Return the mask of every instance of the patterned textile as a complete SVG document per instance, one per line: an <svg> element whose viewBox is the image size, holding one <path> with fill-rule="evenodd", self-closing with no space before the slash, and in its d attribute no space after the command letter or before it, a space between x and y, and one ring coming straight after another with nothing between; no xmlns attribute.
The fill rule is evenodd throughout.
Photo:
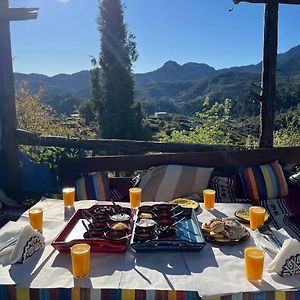
<svg viewBox="0 0 300 300"><path fill-rule="evenodd" d="M172 290L168 291L144 290L131 290L109 289L70 288L70 289L59 288L55 289L39 289L19 288L13 285L7 286L0 285L0 300L15 300L19 299L26 300L49 300L47 299L56 300L65 300L69 299L84 300L100 299L107 300L200 300L201 298L196 291L176 291ZM249 300L272 299L281 299L300 300L300 291L265 291L267 292L246 293L242 293L220 296L210 298L216 300Z"/></svg>
<svg viewBox="0 0 300 300"><path fill-rule="evenodd" d="M216 197L215 202L218 203L250 203L249 199L239 198L236 195L236 181L229 177L225 177L215 176L211 178L210 183L210 188L214 189L216 192Z"/></svg>
<svg viewBox="0 0 300 300"><path fill-rule="evenodd" d="M300 240L300 204L299 197L300 189L299 186L297 190L292 190L287 197L283 198L279 198L264 200L259 200L259 205L263 206L268 212L270 216L272 222L274 226L278 229L283 228L287 231L289 235L296 239Z"/></svg>
<svg viewBox="0 0 300 300"><path fill-rule="evenodd" d="M76 182L76 199L79 200L109 200L111 197L109 186L109 184L108 177L106 172L98 172L90 175L86 177L79 178Z"/></svg>
<svg viewBox="0 0 300 300"><path fill-rule="evenodd" d="M181 197L195 193L201 193L208 185L209 179L214 168L195 167L180 165L160 165L162 166L153 167L147 170L147 171L142 177L138 187L142 188L142 201L169 201L176 198Z"/></svg>
<svg viewBox="0 0 300 300"><path fill-rule="evenodd" d="M246 198L256 201L265 199L269 199L281 197L285 197L288 193L287 185L282 169L279 163L277 161L267 164L250 167L240 170L240 174L244 189Z"/></svg>

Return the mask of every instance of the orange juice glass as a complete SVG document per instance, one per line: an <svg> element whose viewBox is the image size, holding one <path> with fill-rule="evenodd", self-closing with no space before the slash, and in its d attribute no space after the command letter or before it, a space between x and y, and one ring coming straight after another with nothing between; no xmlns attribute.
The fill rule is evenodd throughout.
<svg viewBox="0 0 300 300"><path fill-rule="evenodd" d="M131 208L138 208L140 206L141 202L141 192L142 192L140 188L130 188L129 191L130 198L130 202Z"/></svg>
<svg viewBox="0 0 300 300"><path fill-rule="evenodd" d="M63 194L64 206L67 207L72 207L74 206L75 194L75 188L73 187L67 187L63 188Z"/></svg>
<svg viewBox="0 0 300 300"><path fill-rule="evenodd" d="M74 277L78 278L83 277L89 275L90 269L90 246L87 244L76 244L71 247L72 272Z"/></svg>
<svg viewBox="0 0 300 300"><path fill-rule="evenodd" d="M244 250L245 266L245 274L248 280L251 281L258 281L262 280L263 271L264 263L264 252L263 250L259 248L254 247L252 248L247 248Z"/></svg>
<svg viewBox="0 0 300 300"><path fill-rule="evenodd" d="M204 191L203 189L204 206L205 209L212 209L214 208L215 200L215 190L209 189L205 189Z"/></svg>
<svg viewBox="0 0 300 300"><path fill-rule="evenodd" d="M253 230L255 230L264 224L265 218L265 210L263 207L257 206L251 206L249 210L250 224L250 228Z"/></svg>
<svg viewBox="0 0 300 300"><path fill-rule="evenodd" d="M40 232L42 232L43 226L43 209L39 207L34 207L29 210L29 217L30 225L31 225L33 229L37 230Z"/></svg>

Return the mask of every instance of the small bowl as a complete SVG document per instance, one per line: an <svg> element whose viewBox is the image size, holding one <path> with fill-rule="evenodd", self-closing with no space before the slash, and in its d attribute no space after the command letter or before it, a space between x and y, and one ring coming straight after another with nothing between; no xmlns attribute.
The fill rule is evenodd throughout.
<svg viewBox="0 0 300 300"><path fill-rule="evenodd" d="M164 211L166 212L162 211L162 212L160 211L156 213L157 218L160 219L170 219L172 218L174 214L173 213L169 211Z"/></svg>
<svg viewBox="0 0 300 300"><path fill-rule="evenodd" d="M153 220L151 219L138 219L136 223L136 226L142 228L150 228L154 227L157 223Z"/></svg>
<svg viewBox="0 0 300 300"><path fill-rule="evenodd" d="M89 224L89 228L92 230L103 230L107 228L108 227L108 223L106 222L95 222L91 225L92 224Z"/></svg>
<svg viewBox="0 0 300 300"><path fill-rule="evenodd" d="M138 219L153 219L157 216L153 214L154 213L146 212L140 212L138 215Z"/></svg>
<svg viewBox="0 0 300 300"><path fill-rule="evenodd" d="M168 218L165 218L157 220L157 224L160 226L173 226L175 222L173 219Z"/></svg>
<svg viewBox="0 0 300 300"><path fill-rule="evenodd" d="M170 226L158 226L157 230L156 231L157 235L159 239L175 239L177 236L178 231L177 228Z"/></svg>
<svg viewBox="0 0 300 300"><path fill-rule="evenodd" d="M170 212L174 206L170 204L157 204L155 205L154 206L156 211L161 212Z"/></svg>
<svg viewBox="0 0 300 300"><path fill-rule="evenodd" d="M92 221L94 222L105 222L109 221L110 217L110 215L108 214L99 214L95 216L95 220Z"/></svg>
<svg viewBox="0 0 300 300"><path fill-rule="evenodd" d="M115 214L111 216L110 215L110 220L114 222L126 222L130 221L130 215L123 213L117 213L119 214Z"/></svg>
<svg viewBox="0 0 300 300"><path fill-rule="evenodd" d="M128 224L127 224L123 222L114 222L110 224L109 227L112 230L122 231L126 231L129 232L129 228ZM121 228L122 227L124 228Z"/></svg>
<svg viewBox="0 0 300 300"><path fill-rule="evenodd" d="M86 239L95 239L95 238L99 239L103 238L104 234L104 231L103 230L91 229L90 230L84 233L83 237Z"/></svg>
<svg viewBox="0 0 300 300"><path fill-rule="evenodd" d="M147 241L152 240L156 238L156 235L155 231L149 228L136 228L134 237L134 241L144 242Z"/></svg>
<svg viewBox="0 0 300 300"><path fill-rule="evenodd" d="M153 206L148 205L146 206L145 204L144 206L140 206L138 210L139 213L146 213L153 212L154 208Z"/></svg>
<svg viewBox="0 0 300 300"><path fill-rule="evenodd" d="M110 230L105 233L105 237L106 239L111 241L118 242L122 243L127 241L127 233L125 231L117 230Z"/></svg>
<svg viewBox="0 0 300 300"><path fill-rule="evenodd" d="M96 218L99 214L100 216L103 215L110 215L114 213L114 211L113 207L109 206L105 206L101 207L98 207L94 209L93 213Z"/></svg>
<svg viewBox="0 0 300 300"><path fill-rule="evenodd" d="M130 216L131 216L132 211L131 210L130 208L124 207L120 207L117 212L117 213L121 213L126 214Z"/></svg>

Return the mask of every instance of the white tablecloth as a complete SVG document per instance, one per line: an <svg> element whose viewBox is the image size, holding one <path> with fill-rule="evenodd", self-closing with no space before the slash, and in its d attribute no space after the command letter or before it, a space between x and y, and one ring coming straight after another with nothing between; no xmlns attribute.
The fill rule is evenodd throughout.
<svg viewBox="0 0 300 300"><path fill-rule="evenodd" d="M253 234L247 241L237 245L215 245L207 243L201 252L192 253L174 252L142 253L135 253L129 246L127 252L123 254L103 254L95 253L91 255L91 272L89 277L81 279L74 279L71 272L71 262L70 255L60 253L51 246L52 241L66 224L63 200L43 199L36 206L42 207L44 211L44 234L46 241L46 246L43 253L34 257L22 265L18 264L14 265L0 266L0 284L7 285L16 284L20 287L41 288L57 288L61 287L70 288L76 286L80 287L95 288L170 290L179 290L198 291L200 296L205 297L243 292L250 292L274 290L287 290L293 288L300 288L300 275L284 278L276 274L264 273L263 280L259 285L255 285L246 280L244 273L243 251L245 247L254 246L256 242ZM235 210L246 206L239 204L216 204L216 209L210 212L199 208L198 217L199 222L205 222L214 217L233 216ZM15 227L28 224L28 212L25 212L17 222L10 222L1 229L0 233ZM89 207L95 204L106 203L94 201L80 201L75 204L76 209ZM271 258L266 253L265 260L265 266L271 262Z"/></svg>

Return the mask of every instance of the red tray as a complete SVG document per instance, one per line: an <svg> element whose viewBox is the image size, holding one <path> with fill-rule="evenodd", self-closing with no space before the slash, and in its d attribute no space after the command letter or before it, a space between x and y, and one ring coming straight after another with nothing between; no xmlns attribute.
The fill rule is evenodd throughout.
<svg viewBox="0 0 300 300"><path fill-rule="evenodd" d="M91 238L87 239L82 236L86 231L81 221L85 219L81 213L86 210L91 213L95 211L98 208L109 207L113 208L113 205L95 205L88 209L78 209L71 218L62 230L56 237L51 244L54 248L60 252L65 253L69 252L72 245L79 243L88 243L91 247L91 252L104 253L122 253L126 251L129 238L124 241L114 241L108 240L104 238L99 239L95 238ZM132 221L132 217L131 215L130 225ZM130 228L131 231L131 224Z"/></svg>

